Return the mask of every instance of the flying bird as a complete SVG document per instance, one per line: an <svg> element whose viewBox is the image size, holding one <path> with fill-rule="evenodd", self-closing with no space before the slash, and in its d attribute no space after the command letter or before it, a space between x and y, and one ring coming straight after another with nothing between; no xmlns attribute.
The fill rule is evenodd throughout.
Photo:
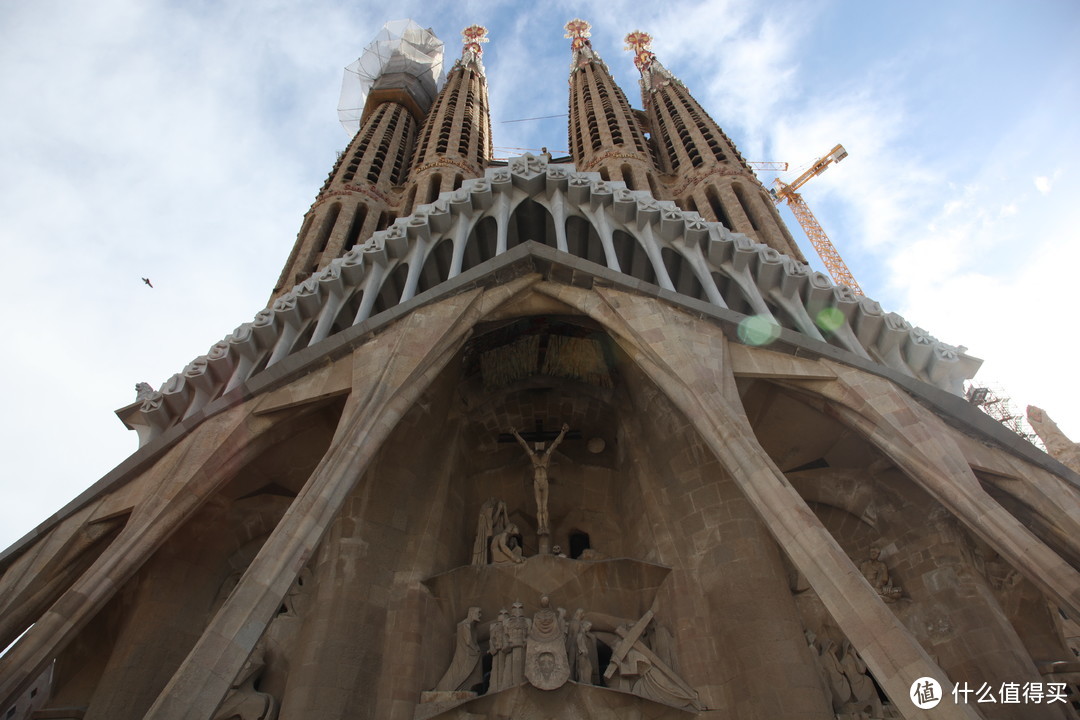
<svg viewBox="0 0 1080 720"><path fill-rule="evenodd" d="M153 286L151 282L148 278L144 277L143 276L142 280L146 285L152 288L153 288Z"/></svg>

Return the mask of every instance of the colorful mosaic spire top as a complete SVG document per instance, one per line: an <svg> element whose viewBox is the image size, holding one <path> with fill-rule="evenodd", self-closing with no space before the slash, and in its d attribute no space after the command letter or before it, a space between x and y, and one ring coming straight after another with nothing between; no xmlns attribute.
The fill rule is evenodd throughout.
<svg viewBox="0 0 1080 720"><path fill-rule="evenodd" d="M633 51L635 55L634 60L636 67L643 73L651 66L655 59L655 55L651 51L652 38L649 34L639 30L634 30L625 37L626 44L624 49Z"/></svg>
<svg viewBox="0 0 1080 720"><path fill-rule="evenodd" d="M573 51L579 50L588 43L587 38L591 37L591 25L586 21L576 17L565 25L566 33L564 37L572 39L571 47Z"/></svg>
<svg viewBox="0 0 1080 720"><path fill-rule="evenodd" d="M482 56L483 52L481 44L489 42L486 27L474 24L469 26L462 31L462 37L464 45L463 51L463 55L470 50L478 57Z"/></svg>

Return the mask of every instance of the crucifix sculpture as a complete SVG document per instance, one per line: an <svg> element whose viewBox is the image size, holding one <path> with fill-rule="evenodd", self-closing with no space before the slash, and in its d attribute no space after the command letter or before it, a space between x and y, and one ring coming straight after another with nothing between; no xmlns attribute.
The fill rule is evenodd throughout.
<svg viewBox="0 0 1080 720"><path fill-rule="evenodd" d="M537 530L539 538L541 552L546 552L550 550L550 532L548 512L548 471L551 456L554 451L563 440L570 429L569 425L564 422L560 432L549 447L545 450L543 442L535 442L535 449L530 446L514 427L509 431L525 450L532 462L534 473L533 487L537 510Z"/></svg>

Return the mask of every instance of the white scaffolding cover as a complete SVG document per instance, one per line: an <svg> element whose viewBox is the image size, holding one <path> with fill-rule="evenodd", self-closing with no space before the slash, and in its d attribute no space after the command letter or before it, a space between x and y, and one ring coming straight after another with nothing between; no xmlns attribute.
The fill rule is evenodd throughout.
<svg viewBox="0 0 1080 720"><path fill-rule="evenodd" d="M340 121L351 136L357 132L367 95L381 75L402 73L416 78L430 99L434 98L443 80L443 42L437 38L431 28L424 29L411 20L396 20L386 24L357 60L345 68L338 112Z"/></svg>

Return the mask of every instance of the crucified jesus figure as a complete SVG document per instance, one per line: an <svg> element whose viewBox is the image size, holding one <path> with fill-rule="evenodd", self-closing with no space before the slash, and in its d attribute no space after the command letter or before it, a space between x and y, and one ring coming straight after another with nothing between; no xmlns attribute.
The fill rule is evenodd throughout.
<svg viewBox="0 0 1080 720"><path fill-rule="evenodd" d="M537 517L538 535L550 535L547 503L548 497L548 471L551 455L564 438L570 428L568 424L564 423L559 434L546 451L542 442L536 443L535 452L513 427L510 431L525 450L531 460L534 471L534 492L537 509Z"/></svg>

